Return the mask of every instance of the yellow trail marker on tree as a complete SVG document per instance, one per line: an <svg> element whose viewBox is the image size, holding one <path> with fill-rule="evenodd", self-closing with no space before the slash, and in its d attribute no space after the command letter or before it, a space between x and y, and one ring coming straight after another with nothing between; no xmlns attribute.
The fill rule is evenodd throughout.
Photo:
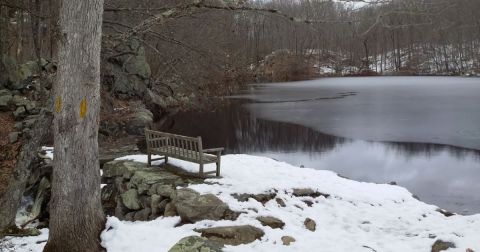
<svg viewBox="0 0 480 252"><path fill-rule="evenodd" d="M58 113L61 111L62 104L62 100L60 96L57 96L55 100L55 112Z"/></svg>
<svg viewBox="0 0 480 252"><path fill-rule="evenodd" d="M84 118L86 116L87 110L87 105L86 98L83 98L80 104L80 118Z"/></svg>

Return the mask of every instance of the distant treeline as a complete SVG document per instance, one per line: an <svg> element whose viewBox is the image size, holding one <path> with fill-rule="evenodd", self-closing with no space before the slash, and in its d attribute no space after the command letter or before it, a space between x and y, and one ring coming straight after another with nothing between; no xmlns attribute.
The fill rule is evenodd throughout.
<svg viewBox="0 0 480 252"><path fill-rule="evenodd" d="M286 71L276 75L288 80L293 75L310 75L312 71L334 74L344 74L374 71L378 73L388 72L454 74L478 73L480 68L480 0L382 0L377 4L353 4L349 1L303 0L247 1L193 0L106 0L103 30L104 36L104 53L110 52L121 40L138 39L144 47L155 83L181 86L186 93L204 91L232 91L238 84L253 81L265 62L265 57L277 51L289 52L288 63L283 62L281 67L269 67L271 71ZM21 62L42 58L55 59L55 44L62 35L56 30L58 7L58 0L0 0L0 55L7 55Z"/></svg>

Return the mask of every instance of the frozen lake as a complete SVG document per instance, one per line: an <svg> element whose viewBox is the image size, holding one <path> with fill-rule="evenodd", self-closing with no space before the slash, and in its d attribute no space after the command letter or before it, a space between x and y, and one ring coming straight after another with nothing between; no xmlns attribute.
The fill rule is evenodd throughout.
<svg viewBox="0 0 480 252"><path fill-rule="evenodd" d="M189 135L202 136L207 147L225 146L228 153L244 153L267 156L301 166L332 170L351 179L370 182L385 183L393 181L407 188L422 200L449 210L465 214L480 213L480 184L478 180L480 176L480 78L430 77L358 77L354 78L331 78L309 81L255 85L236 96L228 104L215 111L179 113L163 126L163 130Z"/></svg>

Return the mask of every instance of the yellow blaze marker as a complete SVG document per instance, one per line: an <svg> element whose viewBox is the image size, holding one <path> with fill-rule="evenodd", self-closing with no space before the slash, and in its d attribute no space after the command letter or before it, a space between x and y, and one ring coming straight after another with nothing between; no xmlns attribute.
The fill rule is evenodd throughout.
<svg viewBox="0 0 480 252"><path fill-rule="evenodd" d="M86 98L83 98L80 104L80 118L84 118L86 116L87 110L87 105Z"/></svg>
<svg viewBox="0 0 480 252"><path fill-rule="evenodd" d="M60 96L57 96L55 100L55 106L54 104L55 110L55 112L58 113L61 111L62 105L62 100Z"/></svg>

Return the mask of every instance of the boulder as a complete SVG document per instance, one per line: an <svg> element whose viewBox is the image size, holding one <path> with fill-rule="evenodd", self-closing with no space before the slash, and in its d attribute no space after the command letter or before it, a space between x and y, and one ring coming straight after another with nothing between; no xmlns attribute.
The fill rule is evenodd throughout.
<svg viewBox="0 0 480 252"><path fill-rule="evenodd" d="M14 105L18 107L21 106L25 106L30 102L26 97L18 95L14 95L12 98L12 101L11 101Z"/></svg>
<svg viewBox="0 0 480 252"><path fill-rule="evenodd" d="M130 178L130 182L131 186L138 188L140 186L148 185L149 189L153 184L161 184L174 185L182 180L179 176L167 171L155 169L156 168L145 168L147 169L142 169L134 172L133 176Z"/></svg>
<svg viewBox="0 0 480 252"><path fill-rule="evenodd" d="M205 237L210 240L229 245L234 245L247 244L261 238L265 234L261 229L254 227L250 225L243 225L241 226L232 226L218 227L199 229L193 230L201 233L202 237Z"/></svg>
<svg viewBox="0 0 480 252"><path fill-rule="evenodd" d="M157 202L153 202L152 200L152 207L151 205L152 211L152 217L154 217L154 218L161 215L164 215L166 208L167 204L169 204L169 200L160 198L161 199L163 200ZM173 216L177 215L175 214L177 213L173 213ZM172 214L170 213L169 213L170 215Z"/></svg>
<svg viewBox="0 0 480 252"><path fill-rule="evenodd" d="M131 210L139 210L141 207L139 199L137 190L133 189L131 189L120 195L124 206Z"/></svg>
<svg viewBox="0 0 480 252"><path fill-rule="evenodd" d="M103 166L103 173L102 177L107 178L119 177L123 177L128 179L132 177L135 171L143 169L148 167L147 164L143 163L126 160L115 160L105 163Z"/></svg>
<svg viewBox="0 0 480 252"><path fill-rule="evenodd" d="M165 217L172 217L177 215L177 212L174 204L172 203L174 202L170 202L166 204L164 214Z"/></svg>
<svg viewBox="0 0 480 252"><path fill-rule="evenodd" d="M309 218L306 218L304 222L304 224L306 228L307 229L313 232L316 230L316 222L313 220Z"/></svg>
<svg viewBox="0 0 480 252"><path fill-rule="evenodd" d="M441 240L437 240L432 246L431 252L437 252L447 250L450 248L456 248L455 244L451 242L446 242Z"/></svg>
<svg viewBox="0 0 480 252"><path fill-rule="evenodd" d="M115 47L113 53L108 57L106 57L107 61L102 63L104 67L104 82L111 84L111 89L114 93L122 95L143 97L148 85L151 74L151 69L146 59L144 47L135 38L121 43Z"/></svg>
<svg viewBox="0 0 480 252"><path fill-rule="evenodd" d="M264 226L268 226L274 229L279 228L283 228L285 224L283 221L277 218L269 216L262 216L255 218Z"/></svg>
<svg viewBox="0 0 480 252"><path fill-rule="evenodd" d="M144 128L149 127L153 121L153 113L147 109L143 108L139 108L133 113L132 117L128 122L126 125L125 130L126 128L127 133L135 135L143 135L144 133Z"/></svg>
<svg viewBox="0 0 480 252"><path fill-rule="evenodd" d="M157 194L163 197L173 198L172 197L173 193L174 195L175 190L172 185L159 184L155 184L150 188L150 192L149 193L153 195L153 194Z"/></svg>
<svg viewBox="0 0 480 252"><path fill-rule="evenodd" d="M135 212L133 219L133 220L138 221L145 221L149 220L149 217L151 213L151 209L147 207L139 211Z"/></svg>
<svg viewBox="0 0 480 252"><path fill-rule="evenodd" d="M282 236L281 238L283 245L289 246L292 243L296 241L293 237L289 236Z"/></svg>
<svg viewBox="0 0 480 252"><path fill-rule="evenodd" d="M189 236L183 238L179 241L171 248L167 251L170 252L219 252L223 251L222 248L225 247L221 244L217 242L209 240L205 238L197 236Z"/></svg>
<svg viewBox="0 0 480 252"><path fill-rule="evenodd" d="M227 205L214 195L210 194L201 195L197 192L191 189L185 188L176 191L176 194L173 199L173 203L175 207L183 222L189 222L193 223L197 221L206 220L204 219L217 220L221 219L225 216L225 212L229 209Z"/></svg>
<svg viewBox="0 0 480 252"><path fill-rule="evenodd" d="M7 111L9 109L9 105L12 99L12 96L9 94L5 94L7 95L1 95L0 98L0 111Z"/></svg>
<svg viewBox="0 0 480 252"><path fill-rule="evenodd" d="M21 118L21 117L25 116L26 112L25 108L22 105L21 107L17 107L17 108L13 113L14 117L17 119Z"/></svg>

